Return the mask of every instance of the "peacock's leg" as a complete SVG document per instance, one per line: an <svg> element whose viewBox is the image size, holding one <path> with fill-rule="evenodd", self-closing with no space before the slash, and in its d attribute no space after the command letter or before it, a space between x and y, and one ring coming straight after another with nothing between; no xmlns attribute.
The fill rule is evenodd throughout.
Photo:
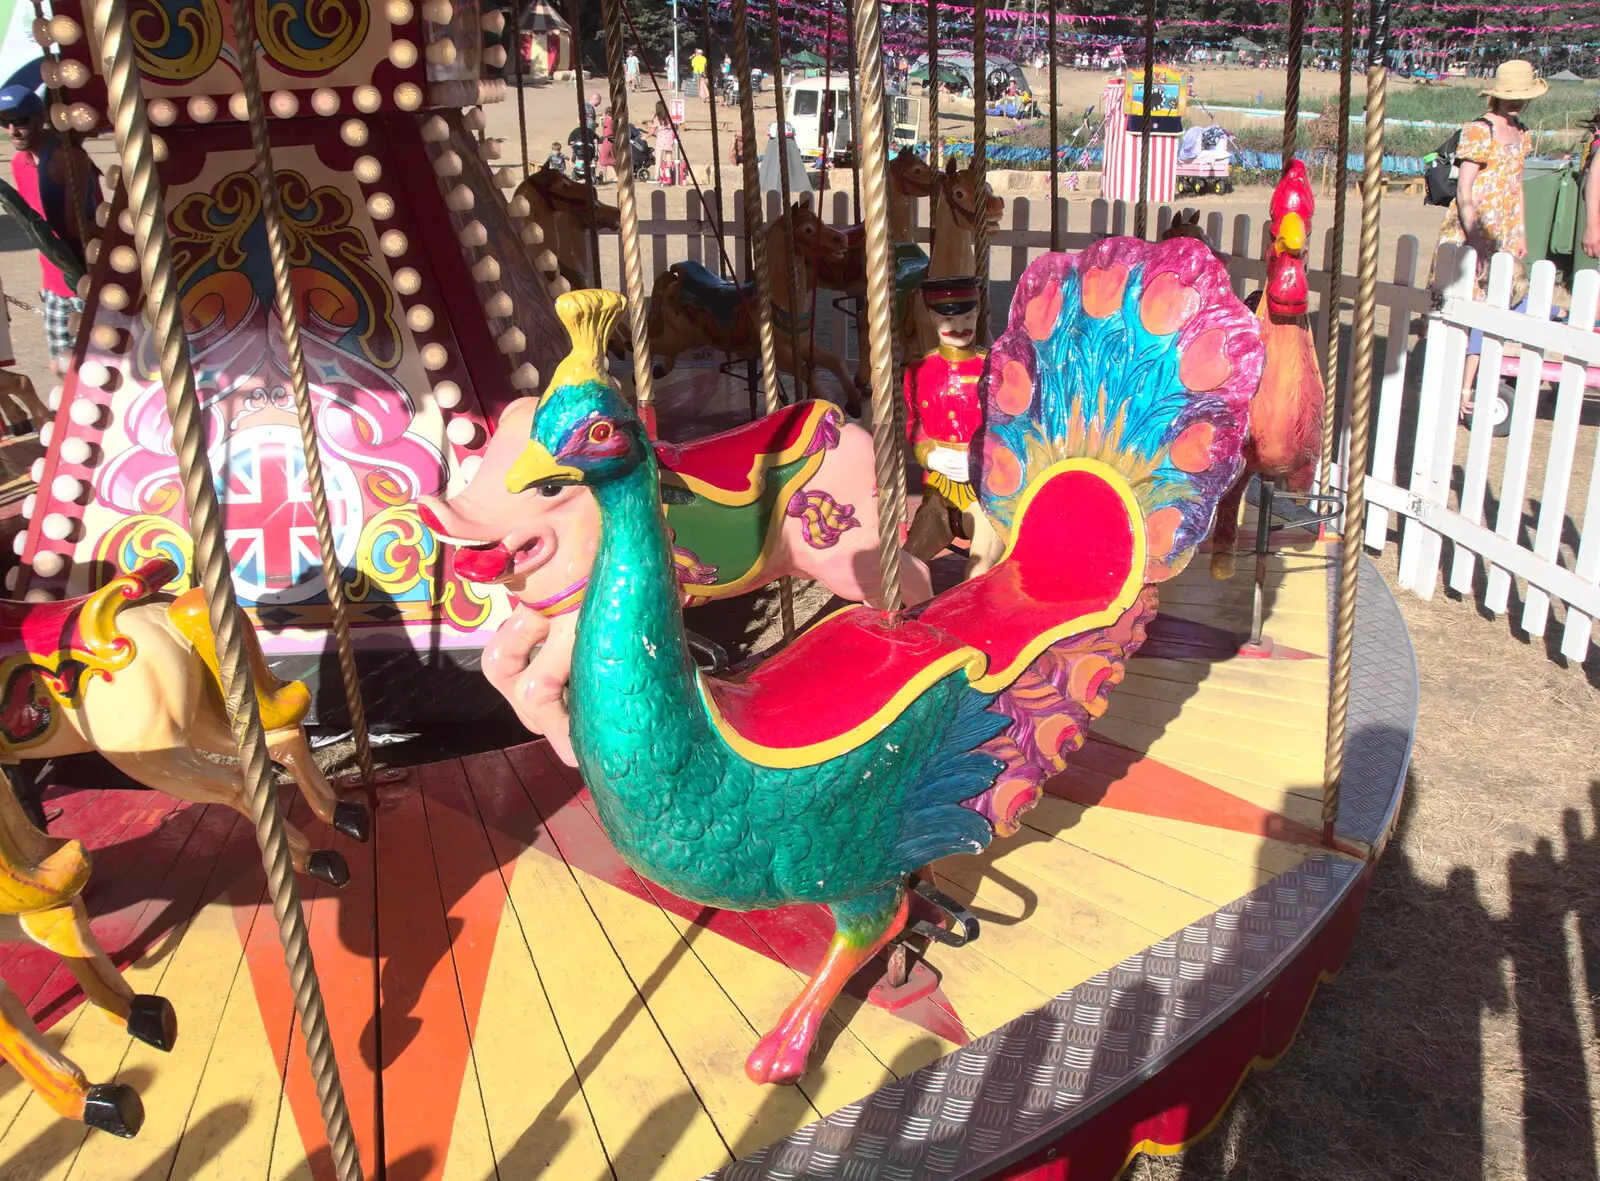
<svg viewBox="0 0 1600 1181"><path fill-rule="evenodd" d="M746 1073L757 1083L795 1083L802 1075L825 1013L852 976L905 927L907 917L908 897L904 881L857 898L829 905L837 927L822 964L796 1000L790 1004L772 1030L761 1039L746 1061Z"/></svg>

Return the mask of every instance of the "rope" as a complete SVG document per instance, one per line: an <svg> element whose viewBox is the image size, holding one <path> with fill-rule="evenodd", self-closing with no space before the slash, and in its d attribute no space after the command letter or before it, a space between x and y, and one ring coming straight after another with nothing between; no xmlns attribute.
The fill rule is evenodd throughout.
<svg viewBox="0 0 1600 1181"><path fill-rule="evenodd" d="M1146 0L1144 35L1143 116L1140 141L1140 178L1139 199L1136 206L1135 237L1143 239L1147 236L1154 99L1154 67L1157 0Z"/></svg>
<svg viewBox="0 0 1600 1181"><path fill-rule="evenodd" d="M773 84L778 133L779 177L783 232L787 250L786 275L788 301L786 320L794 367L795 401L803 399L811 383L799 351L795 317L799 310L799 257L790 214L793 200L787 167L788 161L787 113L785 107L778 5L777 0L768 0L773 62Z"/></svg>
<svg viewBox="0 0 1600 1181"><path fill-rule="evenodd" d="M1338 816L1346 734L1358 577L1362 558L1361 527L1365 517L1364 487L1368 457L1375 328L1386 92L1386 54L1389 25L1389 0L1376 0L1373 7L1367 78L1366 120L1357 293L1353 322L1354 358L1350 396L1351 436L1340 559L1333 669L1331 682L1324 784L1323 819L1325 843L1332 841Z"/></svg>
<svg viewBox="0 0 1600 1181"><path fill-rule="evenodd" d="M987 134L986 118L987 98L987 0L974 0L974 98L973 167L975 172L974 191L977 216L974 231L975 270L979 280L979 299L977 333L977 343L981 345L989 341L990 314L988 297L990 252L987 237L987 163L986 156Z"/></svg>
<svg viewBox="0 0 1600 1181"><path fill-rule="evenodd" d="M604 39L612 101L613 128L620 126L625 134L613 136L617 173L617 200L620 228L620 246L631 338L636 404L650 439L657 436L653 401L652 368L633 171L632 150L623 47L621 0L603 0Z"/></svg>
<svg viewBox="0 0 1600 1181"><path fill-rule="evenodd" d="M859 54L862 104L857 160L864 198L865 254L868 286L866 308L871 379L875 472L879 495L879 561L881 585L878 609L897 610L902 603L899 570L900 530L905 518L906 477L903 450L895 412L898 392L892 381L893 359L891 312L893 299L891 245L889 241L883 57L879 11L877 3L857 3L854 14L855 42Z"/></svg>
<svg viewBox="0 0 1600 1181"><path fill-rule="evenodd" d="M599 136L599 111L595 112L596 125L591 129L586 115L585 84L581 59L582 31L581 15L583 0L572 0L569 4L569 23L572 29L575 86L579 126L584 129L584 139L591 154L587 167L589 209L588 228L594 281L600 285L602 272L599 240L597 179ZM613 101L613 129L616 127L616 105Z"/></svg>
<svg viewBox="0 0 1600 1181"><path fill-rule="evenodd" d="M516 75L516 95L519 131L524 181L531 175L531 166L524 87L525 82L521 52L522 27L527 14L527 0L522 0L515 6L516 20L512 35L512 59L515 63ZM575 43L574 48L575 57L577 47Z"/></svg>
<svg viewBox="0 0 1600 1181"><path fill-rule="evenodd" d="M720 158L719 121L717 110L717 88L711 72L716 68L709 3L702 3L702 29L708 66L708 108L710 119L714 208L714 223L717 229L719 250L719 276L724 279L732 278L730 267L721 239L723 224L723 189ZM702 210L709 211L704 194L695 183Z"/></svg>
<svg viewBox="0 0 1600 1181"><path fill-rule="evenodd" d="M1317 488L1324 493L1330 488L1330 468L1336 447L1335 434L1338 404L1342 311L1341 280L1342 276L1348 188L1349 123L1354 47L1354 0L1342 0L1341 52L1336 171L1336 187L1333 222L1333 239L1326 264L1330 279L1329 309L1323 313L1329 327L1323 363L1325 390L1322 441Z"/></svg>
<svg viewBox="0 0 1600 1181"><path fill-rule="evenodd" d="M1057 104L1057 65L1056 0L1047 0L1047 24L1048 94L1050 134L1050 248L1052 252L1060 252L1059 200L1059 178L1058 174L1060 150Z"/></svg>
<svg viewBox="0 0 1600 1181"><path fill-rule="evenodd" d="M926 8L927 24L927 45L929 80L929 162L936 178L941 171L942 140L939 124L939 102L941 85L938 79L938 56L939 24L937 3L929 1ZM929 254L931 258L934 246L933 235L937 220L937 208L942 186L936 182L932 187L929 198Z"/></svg>
<svg viewBox="0 0 1600 1181"><path fill-rule="evenodd" d="M271 898L337 1177L342 1181L361 1181L362 1169L340 1079L267 752L234 589L218 503L201 424L194 372L180 321L180 304L166 215L155 168L154 151L129 30L127 0L93 0L91 19L128 197L151 328L158 345L158 356L194 543L195 562L216 641L222 693L239 748L242 771Z"/></svg>
<svg viewBox="0 0 1600 1181"><path fill-rule="evenodd" d="M771 414L781 406L781 385L778 380L771 314L771 281L768 271L764 213L755 150L756 135L748 40L746 0L730 0L735 74L741 81L739 92L741 130L745 147L742 160L746 223L746 239L750 250L751 270L756 286L755 322L758 329L766 412Z"/></svg>
<svg viewBox="0 0 1600 1181"><path fill-rule="evenodd" d="M321 464L314 410L309 388L290 265L290 246L287 240L255 54L240 53L240 68L254 155L254 172L259 186L278 309L288 363L326 589L331 612L340 672L363 783L373 782L373 758L353 644L350 635L347 608ZM254 46L257 37L251 0L231 0L237 43Z"/></svg>
<svg viewBox="0 0 1600 1181"><path fill-rule="evenodd" d="M1302 49L1305 33L1307 0L1289 0L1287 42L1289 50L1287 72L1282 154L1285 170L1295 157L1298 139L1298 125L1302 76Z"/></svg>

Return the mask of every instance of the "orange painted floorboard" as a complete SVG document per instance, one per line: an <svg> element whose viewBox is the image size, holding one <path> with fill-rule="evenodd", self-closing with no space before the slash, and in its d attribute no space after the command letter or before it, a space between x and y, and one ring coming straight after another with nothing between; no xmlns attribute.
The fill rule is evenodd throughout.
<svg viewBox="0 0 1600 1181"><path fill-rule="evenodd" d="M1327 668L1326 552L1299 542L1269 563L1267 632L1277 643L1268 660L1235 654L1250 615L1249 559L1231 583L1212 583L1202 558L1163 592L1163 614L1090 739L1014 837L932 867L936 882L984 922L977 944L927 953L937 986L925 999L892 1014L867 998L882 964L864 970L830 1014L815 1070L799 1087L762 1090L744 1080L742 1059L816 966L831 926L819 907L739 915L700 908L636 876L610 848L582 783L538 744L415 768L377 792L373 842L337 838L294 798L291 813L315 845L340 849L353 873L343 892L302 881L312 944L357 1141L369 1177L404 1180L554 1177L584 1180L697 1177L910 1072L1200 918L1302 860L1317 841ZM0 973L96 1081L119 1078L138 1086L148 1107L145 1132L128 1143L61 1122L0 1066L0 1179L163 1177L320 1181L334 1175L250 825L227 812L136 792L51 789L56 833L81 837L96 854L87 900L97 934L137 988L163 992L179 1007L180 1043L170 1056L134 1044L91 1009L61 967L37 947L0 947Z"/></svg>

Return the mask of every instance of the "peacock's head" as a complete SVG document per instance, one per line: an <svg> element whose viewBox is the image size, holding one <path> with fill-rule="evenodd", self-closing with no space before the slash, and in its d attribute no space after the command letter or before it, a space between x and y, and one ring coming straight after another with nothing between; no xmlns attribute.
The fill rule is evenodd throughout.
<svg viewBox="0 0 1600 1181"><path fill-rule="evenodd" d="M556 309L572 340L572 349L557 369L533 419L529 440L505 477L507 490L514 494L531 487L553 489L572 484L599 485L624 477L646 459L648 446L641 420L606 372L604 347L625 301L622 296L609 291L589 289L565 293L556 300Z"/></svg>

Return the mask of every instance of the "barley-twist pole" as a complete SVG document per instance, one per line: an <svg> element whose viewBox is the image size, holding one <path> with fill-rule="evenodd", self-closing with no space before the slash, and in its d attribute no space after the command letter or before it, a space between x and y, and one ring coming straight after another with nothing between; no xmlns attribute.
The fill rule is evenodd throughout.
<svg viewBox="0 0 1600 1181"><path fill-rule="evenodd" d="M1317 489L1325 494L1330 488L1330 469L1336 447L1336 427L1341 357L1342 315L1342 279L1348 188L1349 131L1354 48L1354 0L1341 0L1340 77L1336 142L1336 184L1331 246L1325 267L1330 277L1330 291L1324 317L1327 326L1327 338L1323 362L1325 393L1321 451Z"/></svg>
<svg viewBox="0 0 1600 1181"><path fill-rule="evenodd" d="M1157 0L1146 0L1144 31L1143 110L1140 144L1139 193L1135 217L1135 236L1143 240L1147 235L1151 169L1152 130L1155 105L1154 82L1156 19ZM1112 133L1109 127L1106 132L1108 138Z"/></svg>
<svg viewBox="0 0 1600 1181"><path fill-rule="evenodd" d="M1047 23L1048 113L1050 140L1050 248L1052 252L1060 251L1059 202L1059 159L1060 147L1057 104L1058 100L1056 15L1056 0L1047 0Z"/></svg>
<svg viewBox="0 0 1600 1181"><path fill-rule="evenodd" d="M717 253L719 274L723 279L732 279L736 277L727 273L726 254L722 239L724 201L716 88L713 72L716 68L709 3L703 3L702 8L702 29L705 45L704 52L707 58L708 110L710 114L710 125L714 219L719 244Z"/></svg>
<svg viewBox="0 0 1600 1181"><path fill-rule="evenodd" d="M857 159L862 184L867 286L868 347L870 366L876 482L879 489L879 560L882 579L878 608L892 611L901 605L899 560L900 531L904 516L906 475L901 435L896 418L897 391L892 380L894 366L891 312L893 299L891 247L889 240L883 51L878 3L859 3L853 15L862 100Z"/></svg>
<svg viewBox="0 0 1600 1181"><path fill-rule="evenodd" d="M796 318L800 313L797 239L793 233L792 195L788 169L788 144L778 0L768 0L772 46L774 97L778 131L777 144L783 238L787 254L786 278L788 299L788 334L794 366L795 401L805 398L810 376L800 353ZM825 110L830 99L825 93L822 100Z"/></svg>
<svg viewBox="0 0 1600 1181"><path fill-rule="evenodd" d="M331 524L317 438L315 411L311 400L293 288L286 235L255 54L241 51L240 66L254 156L254 172L259 186L276 296L306 468L307 479L336 645L337 655L362 781L373 782L373 758L334 536ZM252 0L232 0L235 35L240 46L257 44Z"/></svg>
<svg viewBox="0 0 1600 1181"><path fill-rule="evenodd" d="M990 337L989 324L990 317L988 296L990 247L987 238L987 136L986 119L987 97L987 0L974 0L974 122L973 145L975 174L974 183L976 222L974 229L975 272L979 281L979 298L977 332L977 344L987 343Z"/></svg>
<svg viewBox="0 0 1600 1181"><path fill-rule="evenodd" d="M362 1169L340 1079L272 774L244 643L242 619L235 596L218 503L201 424L194 372L180 321L180 305L164 204L155 170L154 149L136 68L125 0L94 0L91 17L131 213L144 290L181 471L199 581L205 593L219 661L219 680L240 753L242 775L249 792L250 809L328 1137L336 1175L343 1181L360 1181Z"/></svg>
<svg viewBox="0 0 1600 1181"><path fill-rule="evenodd" d="M781 406L781 384L778 378L771 314L771 284L768 269L763 195L760 185L756 149L756 130L753 92L748 43L746 0L731 0L731 14L734 68L739 81L740 118L744 149L742 162L746 237L756 289L754 313L758 334L766 412L771 414Z"/></svg>
<svg viewBox="0 0 1600 1181"><path fill-rule="evenodd" d="M1287 67L1285 109L1283 128L1283 170L1287 170L1295 155L1298 143L1298 130L1302 75L1302 45L1305 34L1307 0L1289 0L1287 41L1289 52Z"/></svg>
<svg viewBox="0 0 1600 1181"><path fill-rule="evenodd" d="M603 0L604 38L612 106L621 256L632 348L636 406L651 438L656 436L651 359L635 192L620 0Z"/></svg>
<svg viewBox="0 0 1600 1181"><path fill-rule="evenodd" d="M940 130L940 93L938 44L939 38L938 0L927 0L926 11L928 68L929 150L929 163L937 177L942 165L942 140ZM937 221L936 211L940 195L940 185L936 183L932 186L929 198L929 252L931 257L933 228Z"/></svg>
<svg viewBox="0 0 1600 1181"><path fill-rule="evenodd" d="M1389 24L1389 0L1375 0L1372 13L1367 80L1366 120L1357 293L1353 322L1354 350L1352 385L1349 396L1351 436L1340 559L1333 669L1331 681L1325 769L1323 815L1325 841L1332 841L1338 814L1348 714L1350 678L1365 507L1364 486L1368 460L1371 393L1374 365L1374 346L1386 93L1386 53Z"/></svg>

